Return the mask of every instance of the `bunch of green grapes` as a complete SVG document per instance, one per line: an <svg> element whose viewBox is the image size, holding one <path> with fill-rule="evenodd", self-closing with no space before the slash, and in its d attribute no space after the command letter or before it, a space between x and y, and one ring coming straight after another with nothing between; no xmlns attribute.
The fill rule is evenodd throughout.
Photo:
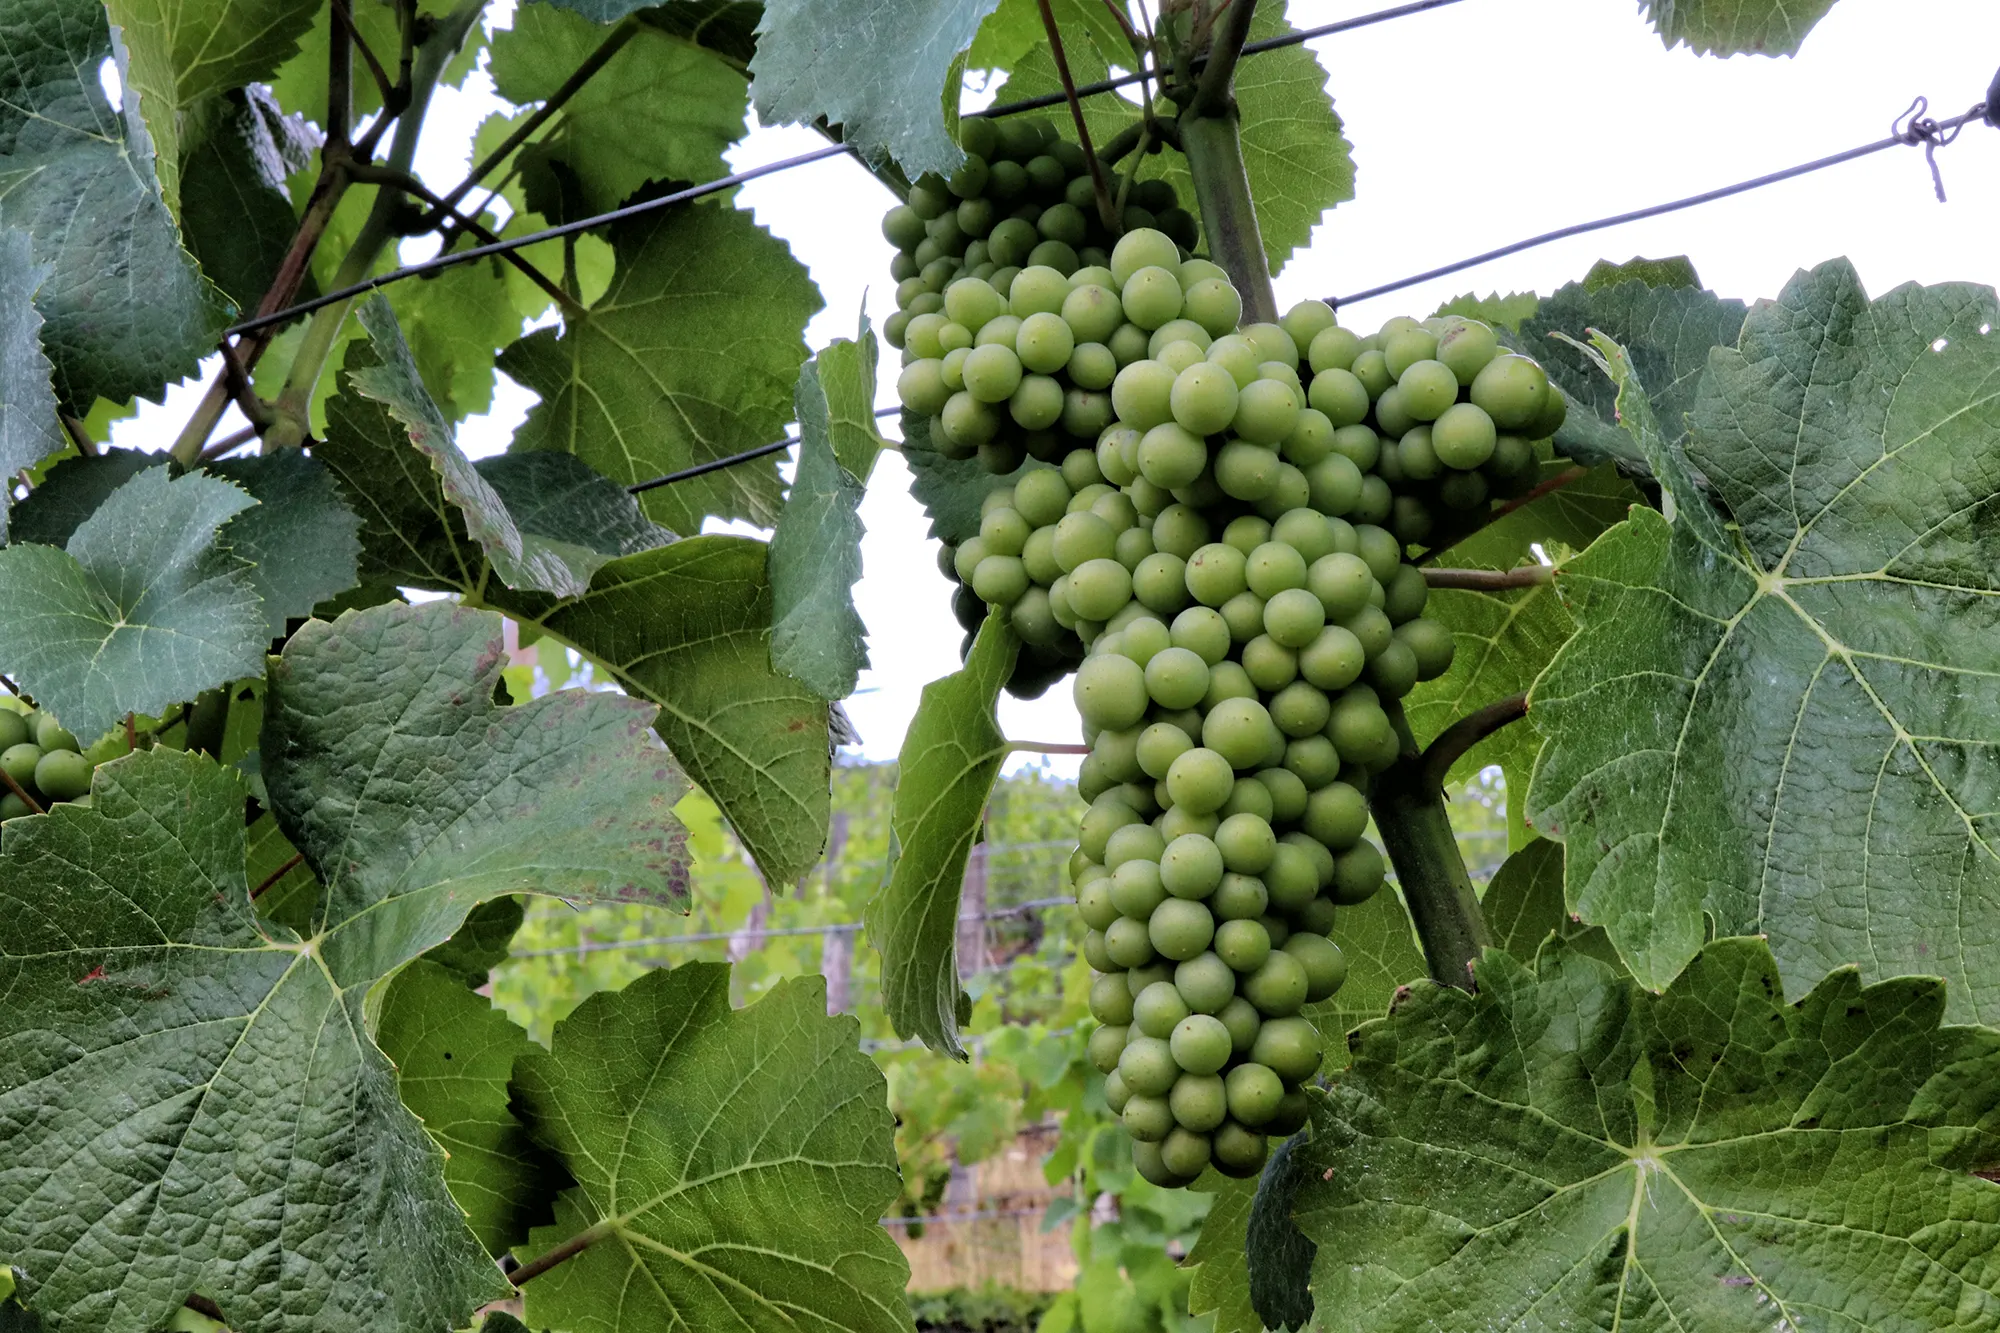
<svg viewBox="0 0 2000 1333"><path fill-rule="evenodd" d="M892 265L899 310L884 323L885 338L904 353L898 393L906 412L928 421L930 441L950 458L978 457L995 474L1013 473L1027 457L1056 463L1081 442L1093 442L1115 418L1108 391L1120 368L1147 356L1169 286L1178 309L1177 269L1198 235L1194 221L1164 180L1133 181L1126 189L1122 228L1169 235L1163 272L1137 273L1112 262L1113 236L1104 229L1084 155L1043 120L1020 117L997 123L973 119L960 126L966 162L947 180L927 175L884 218L883 233L900 250ZM1216 331L1233 330L1239 312L1225 281L1205 308Z"/></svg>
<svg viewBox="0 0 2000 1333"><path fill-rule="evenodd" d="M108 737L84 752L76 737L49 714L30 708L19 711L0 703L0 768L14 784L0 783L0 822L33 813L29 804L13 788L17 786L44 809L62 801L88 804L92 773L99 764L125 751L121 737Z"/></svg>
<svg viewBox="0 0 2000 1333"><path fill-rule="evenodd" d="M1180 258L1172 237L1137 228L1109 256L1114 273L1159 273L1147 295L1148 353L1123 365L1109 386L1115 419L1094 441L988 495L979 534L948 552L968 624L989 608L1004 609L1028 646L1073 643L1084 652L1073 689L1090 749L1079 782L1088 807L1070 867L1092 967L1090 1054L1131 1137L1139 1170L1158 1185L1186 1184L1207 1166L1245 1177L1262 1169L1270 1136L1294 1133L1306 1118L1305 1085L1322 1063L1321 1036L1302 1011L1339 990L1347 964L1329 934L1338 909L1366 901L1384 882L1384 857L1364 836L1371 780L1400 755L1396 700L1451 666L1453 636L1424 614L1428 585L1405 553L1435 502L1455 506L1470 484L1512 489L1524 471L1496 459L1503 436L1418 480L1382 462L1439 434L1455 442L1483 418L1532 435L1553 431L1562 400L1531 360L1501 354L1489 328L1468 320L1400 321L1365 339L1339 327L1323 302L1302 302L1277 323L1236 328L1237 295L1213 264ZM1401 378L1376 373L1393 343ZM1442 405L1434 402L1438 369L1453 381Z"/></svg>

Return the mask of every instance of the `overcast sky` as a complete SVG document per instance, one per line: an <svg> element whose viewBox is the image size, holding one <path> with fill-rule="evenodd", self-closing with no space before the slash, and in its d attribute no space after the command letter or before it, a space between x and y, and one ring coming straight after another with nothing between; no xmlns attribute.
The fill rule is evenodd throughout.
<svg viewBox="0 0 2000 1333"><path fill-rule="evenodd" d="M1794 59L1715 59L1665 51L1629 0L1467 0L1457 5L1313 42L1357 162L1357 199L1333 210L1276 281L1279 303L1360 290L1557 227L1714 188L1882 137L1915 95L1928 94L1940 119L1981 99L2000 59L2000 7L1991 0L1840 0ZM1939 205L1920 149L1899 149L1717 204L1558 243L1347 309L1342 322L1368 330L1394 314L1427 315L1440 301L1465 291L1552 291L1602 257L1688 255L1713 290L1746 299L1775 295L1795 269L1846 254L1874 295L1908 281L2000 281L2000 132L1976 124L1938 157L1951 202ZM959 633L899 456L883 454L863 506L865 575L855 591L874 662L849 706L869 759L893 759L923 683L957 668ZM877 326L894 307L879 219L891 197L851 160L838 158L748 184L741 200L809 266L827 304L807 332L813 346L852 333L865 296ZM500 103L481 73L437 101L417 168L431 186L450 186L464 173L470 130ZM1031 704L1003 698L1001 721L1015 739L1076 741L1079 727L1064 686ZM500 451L534 398L502 376L493 411L463 426L462 441L474 454ZM192 407L194 394L183 388L113 431L114 444L161 448ZM823 145L806 130L755 128L729 157L738 169ZM1304 28L1386 7L1387 0L1292 0L1290 20ZM896 353L885 348L882 403L892 403Z"/></svg>

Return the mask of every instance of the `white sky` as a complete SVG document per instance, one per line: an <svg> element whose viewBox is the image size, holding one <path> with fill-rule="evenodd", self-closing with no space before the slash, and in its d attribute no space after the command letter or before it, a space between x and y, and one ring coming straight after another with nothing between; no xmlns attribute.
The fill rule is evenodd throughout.
<svg viewBox="0 0 2000 1333"><path fill-rule="evenodd" d="M1461 4L1314 42L1357 161L1357 199L1332 211L1276 282L1280 303L1363 289L1557 227L1688 195L1880 138L1917 93L1928 94L1940 119L1981 99L2000 56L2000 4L1979 0L1840 0L1794 59L1706 59L1663 49L1630 0L1467 0ZM1553 290L1601 257L1690 255L1708 287L1744 299L1775 295L1794 270L1844 253L1875 295L1907 281L2000 280L2000 132L1976 124L1938 157L1951 203L1937 203L1920 149L1899 149L1720 203L1544 247L1353 308L1343 321L1367 329L1396 314L1426 315L1442 300L1465 291ZM957 668L959 632L899 456L883 454L864 503L864 577L854 590L875 662L849 706L869 759L893 759L924 683ZM876 326L894 307L879 219L891 197L852 160L837 158L746 185L741 200L809 266L827 304L806 335L814 346L852 333L865 295ZM417 170L434 187L452 185L465 170L470 132L499 103L482 73L436 102ZM1076 741L1080 731L1064 685L1031 704L1002 697L1002 725L1017 739ZM460 440L475 455L500 451L535 398L502 376L492 413L465 423ZM199 392L185 385L113 431L114 444L164 448ZM802 128L755 129L729 156L737 170L824 145ZM1386 7L1390 0L1291 0L1291 22L1304 28ZM881 402L892 403L897 354L884 347Z"/></svg>

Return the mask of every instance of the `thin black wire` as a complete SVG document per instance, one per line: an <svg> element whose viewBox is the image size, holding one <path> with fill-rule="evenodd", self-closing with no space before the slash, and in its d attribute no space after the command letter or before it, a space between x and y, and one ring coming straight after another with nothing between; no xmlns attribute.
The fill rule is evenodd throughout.
<svg viewBox="0 0 2000 1333"><path fill-rule="evenodd" d="M701 463L685 469L631 485L627 488L629 493L635 494L697 477L782 451L801 442L799 436L788 436L783 439L736 454ZM876 408L873 416L880 418L898 414L901 407Z"/></svg>
<svg viewBox="0 0 2000 1333"><path fill-rule="evenodd" d="M1335 309L1413 286L1560 240L1690 208L1822 170L1895 147L1924 145L1928 154L1953 139L1966 123L1986 119L1987 107L1983 102L1962 115L1940 122L1915 119L1904 129L1903 122L1921 109L1921 99L1895 123L1898 127L1889 137L1846 151L1682 199L1562 228L1388 283L1328 300ZM1941 183L1937 186L1940 199L1944 196Z"/></svg>
<svg viewBox="0 0 2000 1333"><path fill-rule="evenodd" d="M1413 0L1413 2L1283 35L1244 44L1240 54L1246 56L1300 44L1308 41L1455 4L1463 0ZM962 113L961 119L997 118L1065 104L1068 94L1056 92L989 107L983 110ZM1147 70L1077 86L1078 97L1094 96L1150 80L1159 81L1158 70ZM1205 57L1193 66L1198 70L1206 61Z"/></svg>

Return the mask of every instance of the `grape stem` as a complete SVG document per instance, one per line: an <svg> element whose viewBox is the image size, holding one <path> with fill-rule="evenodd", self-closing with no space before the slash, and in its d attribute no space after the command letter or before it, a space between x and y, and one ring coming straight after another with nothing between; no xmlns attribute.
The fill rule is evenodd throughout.
<svg viewBox="0 0 2000 1333"><path fill-rule="evenodd" d="M510 1282L517 1288L573 1257L613 1233L612 1223L606 1220L599 1222L537 1258L521 1266L507 1275Z"/></svg>
<svg viewBox="0 0 2000 1333"><path fill-rule="evenodd" d="M1426 779L1441 790L1452 767L1473 747L1503 727L1526 716L1529 708L1527 692L1521 692L1490 704L1460 719L1437 736L1421 756Z"/></svg>
<svg viewBox="0 0 2000 1333"><path fill-rule="evenodd" d="M1175 123L1192 178L1211 259L1223 268L1241 296L1244 324L1276 322L1278 313L1242 153L1239 116L1232 90L1234 69L1255 8L1255 0L1236 0L1217 27L1200 84Z"/></svg>
<svg viewBox="0 0 2000 1333"><path fill-rule="evenodd" d="M301 864L304 859L303 853L295 853L269 874L258 886L251 890L249 897L253 902Z"/></svg>
<svg viewBox="0 0 2000 1333"><path fill-rule="evenodd" d="M1428 971L1435 981L1461 989L1473 990L1471 966L1492 941L1445 808L1441 782L1428 755L1420 751L1399 705L1388 710L1402 741L1402 753L1393 764L1376 778L1369 794L1370 809L1394 867L1402 894L1425 954Z"/></svg>
<svg viewBox="0 0 2000 1333"><path fill-rule="evenodd" d="M33 814L40 815L47 812L5 769L0 769L0 780L12 794L22 800Z"/></svg>
<svg viewBox="0 0 2000 1333"><path fill-rule="evenodd" d="M1121 234L1120 220L1113 203L1102 165L1093 149L1090 134L1054 15L1049 0L1038 0L1040 13L1049 42L1051 52L1078 134L1079 145L1090 172L1100 218L1106 230L1114 236Z"/></svg>
<svg viewBox="0 0 2000 1333"><path fill-rule="evenodd" d="M215 1302L204 1296L197 1294L190 1294L183 1300L183 1305L190 1310L217 1323L226 1323L222 1310Z"/></svg>
<svg viewBox="0 0 2000 1333"><path fill-rule="evenodd" d="M82 421L67 412L59 412L58 417L62 427L82 456L87 457L96 457L100 454L97 444L89 435Z"/></svg>
<svg viewBox="0 0 2000 1333"><path fill-rule="evenodd" d="M1085 744L1032 741L1007 742L1007 750L1011 753L1030 753L1072 755L1089 755L1090 747Z"/></svg>
<svg viewBox="0 0 2000 1333"><path fill-rule="evenodd" d="M1534 564L1503 571L1467 569L1424 569L1423 574L1427 587L1491 592L1539 586L1552 582L1554 566Z"/></svg>

